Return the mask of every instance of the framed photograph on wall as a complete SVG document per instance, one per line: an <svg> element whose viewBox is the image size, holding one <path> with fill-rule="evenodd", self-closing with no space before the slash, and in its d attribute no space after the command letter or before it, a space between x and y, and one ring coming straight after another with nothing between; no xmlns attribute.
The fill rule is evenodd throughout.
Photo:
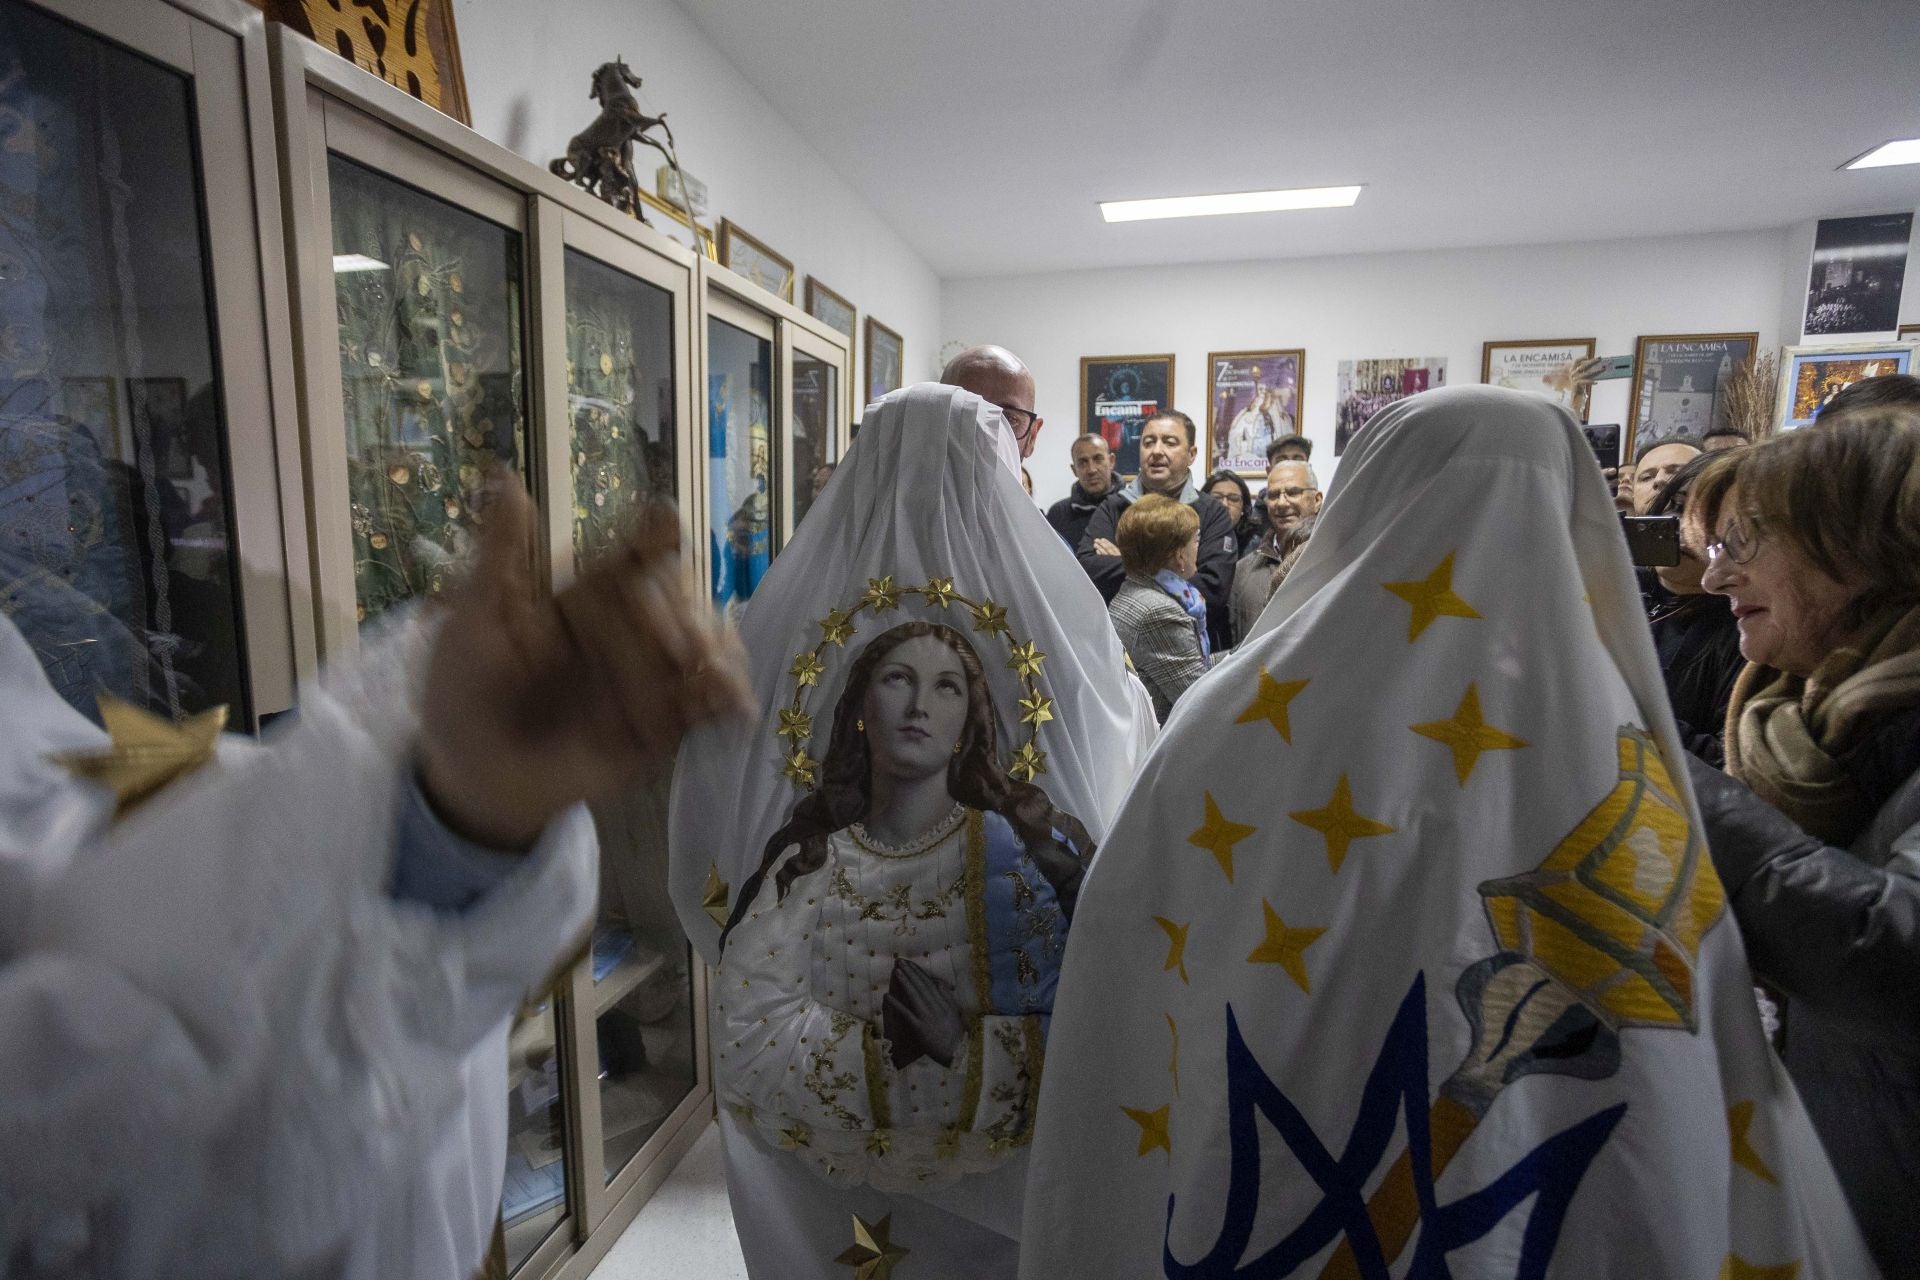
<svg viewBox="0 0 1920 1280"><path fill-rule="evenodd" d="M1273 442L1297 433L1300 420L1305 351L1301 349L1208 353L1209 406L1206 427L1209 447L1204 459L1207 473L1225 468L1247 477L1264 477L1267 471L1266 451Z"/></svg>
<svg viewBox="0 0 1920 1280"><path fill-rule="evenodd" d="M1802 330L1807 337L1891 332L1896 330L1914 214L1910 212L1827 219L1817 223Z"/></svg>
<svg viewBox="0 0 1920 1280"><path fill-rule="evenodd" d="M1334 456L1342 456L1351 442L1375 415L1398 400L1447 385L1447 357L1352 360L1339 362L1337 369L1337 391Z"/></svg>
<svg viewBox="0 0 1920 1280"><path fill-rule="evenodd" d="M868 404L903 386L904 366L904 341L900 334L869 315L865 322L865 370Z"/></svg>
<svg viewBox="0 0 1920 1280"><path fill-rule="evenodd" d="M253 0L269 19L282 22L316 43L339 54L464 125L472 124L455 22L454 0L419 0L405 5L341 4L334 0Z"/></svg>
<svg viewBox="0 0 1920 1280"><path fill-rule="evenodd" d="M721 265L726 267L787 302L793 302L795 274L792 262L724 217L720 225L719 248Z"/></svg>
<svg viewBox="0 0 1920 1280"><path fill-rule="evenodd" d="M1568 408L1581 423L1587 422L1590 396L1590 384L1581 387L1576 395L1573 374L1577 365L1594 357L1597 341L1593 338L1552 339L1484 342L1481 383L1541 394Z"/></svg>
<svg viewBox="0 0 1920 1280"><path fill-rule="evenodd" d="M1644 444L1680 435L1703 437L1715 424L1724 425L1727 411L1720 401L1721 383L1752 356L1758 343L1758 332L1741 333L1649 335L1637 337L1627 433L1622 444L1622 460L1629 463Z"/></svg>
<svg viewBox="0 0 1920 1280"><path fill-rule="evenodd" d="M1776 420L1779 430L1802 428L1814 422L1822 408L1838 393L1858 381L1893 374L1912 373L1916 348L1912 343L1853 343L1784 347L1781 355Z"/></svg>
<svg viewBox="0 0 1920 1280"><path fill-rule="evenodd" d="M807 280L805 291L805 312L853 340L856 335L856 308L849 300L810 275Z"/></svg>
<svg viewBox="0 0 1920 1280"><path fill-rule="evenodd" d="M1131 477L1139 472L1139 440L1147 419L1170 406L1174 384L1175 356L1170 354L1105 357L1082 357L1080 364L1080 399L1079 434L1102 434L1115 458L1115 472ZM1201 459L1209 456L1206 440L1201 440Z"/></svg>

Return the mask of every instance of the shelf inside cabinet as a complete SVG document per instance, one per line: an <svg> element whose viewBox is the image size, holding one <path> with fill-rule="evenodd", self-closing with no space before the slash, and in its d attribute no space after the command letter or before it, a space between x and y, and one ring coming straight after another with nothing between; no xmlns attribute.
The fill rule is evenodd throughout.
<svg viewBox="0 0 1920 1280"><path fill-rule="evenodd" d="M667 955L643 950L626 956L602 979L597 982L594 989L594 1013L596 1018L662 970L668 959Z"/></svg>

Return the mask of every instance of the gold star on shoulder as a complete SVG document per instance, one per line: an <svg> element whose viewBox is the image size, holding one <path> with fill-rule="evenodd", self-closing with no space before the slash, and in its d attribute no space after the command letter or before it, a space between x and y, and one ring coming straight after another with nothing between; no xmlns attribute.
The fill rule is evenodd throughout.
<svg viewBox="0 0 1920 1280"><path fill-rule="evenodd" d="M1013 760L1009 767L1008 772L1022 781L1031 782L1036 775L1046 772L1046 753L1039 750L1032 741L1023 744L1014 754Z"/></svg>
<svg viewBox="0 0 1920 1280"><path fill-rule="evenodd" d="M1296 811L1289 814L1291 819L1320 833L1325 840L1330 869L1335 875L1339 872L1351 842L1355 839L1381 836L1395 832L1396 828L1388 824L1360 814L1354 809L1348 775L1343 772L1326 806L1316 810Z"/></svg>
<svg viewBox="0 0 1920 1280"><path fill-rule="evenodd" d="M1436 568L1422 580L1383 583L1384 588L1407 602L1411 607L1408 640L1411 644L1440 616L1477 620L1481 615L1453 591L1451 582L1454 565L1454 552L1449 552Z"/></svg>
<svg viewBox="0 0 1920 1280"><path fill-rule="evenodd" d="M890 1280L895 1266L911 1252L890 1240L891 1215L883 1216L877 1224L869 1224L856 1213L853 1217L853 1244L836 1257L836 1263L854 1268L854 1280Z"/></svg>
<svg viewBox="0 0 1920 1280"><path fill-rule="evenodd" d="M799 686L816 686L820 677L824 672L824 667L813 650L798 655L788 673L794 677Z"/></svg>
<svg viewBox="0 0 1920 1280"><path fill-rule="evenodd" d="M843 647L847 639L852 633L854 624L850 613L837 608L830 611L827 617L817 624L822 628L824 640Z"/></svg>
<svg viewBox="0 0 1920 1280"><path fill-rule="evenodd" d="M1168 936L1169 945L1163 971L1171 971L1177 968L1183 984L1190 982L1184 961L1184 950L1190 925L1176 922L1166 918L1157 916L1152 919Z"/></svg>
<svg viewBox="0 0 1920 1280"><path fill-rule="evenodd" d="M1170 1103L1150 1111L1120 1106L1124 1114L1141 1128L1137 1156L1144 1156L1156 1149L1166 1150L1170 1157L1171 1151L1169 1126L1170 1108Z"/></svg>
<svg viewBox="0 0 1920 1280"><path fill-rule="evenodd" d="M870 606L877 611L886 611L897 607L900 593L892 576L888 575L877 579L870 579L861 603Z"/></svg>
<svg viewBox="0 0 1920 1280"><path fill-rule="evenodd" d="M1755 1114L1755 1102L1748 1100L1736 1104L1727 1110L1732 1162L1767 1183L1777 1185L1777 1178L1751 1144L1749 1134Z"/></svg>
<svg viewBox="0 0 1920 1280"><path fill-rule="evenodd" d="M1265 926L1265 939L1247 957L1249 963L1278 963L1303 992L1311 992L1304 960L1304 951L1325 933L1325 928L1290 928L1263 897L1262 902Z"/></svg>
<svg viewBox="0 0 1920 1280"><path fill-rule="evenodd" d="M1229 882L1233 881L1232 855L1234 846L1257 832L1257 827L1231 822L1225 818L1210 791L1204 791L1205 819L1203 825L1188 837L1188 843L1212 853Z"/></svg>
<svg viewBox="0 0 1920 1280"><path fill-rule="evenodd" d="M120 818L178 778L200 767L214 756L228 713L224 706L191 717L177 724L109 694L99 694L98 704L111 747L100 751L55 753L50 759L76 776L110 788L117 798L115 816Z"/></svg>
<svg viewBox="0 0 1920 1280"><path fill-rule="evenodd" d="M779 725L776 733L778 737L801 740L810 736L812 728L810 715L803 710L782 708L779 712Z"/></svg>
<svg viewBox="0 0 1920 1280"><path fill-rule="evenodd" d="M1796 1280L1800 1264L1796 1261L1774 1266L1762 1266L1751 1263L1731 1252L1725 1258L1717 1280Z"/></svg>
<svg viewBox="0 0 1920 1280"><path fill-rule="evenodd" d="M1288 715L1289 703L1309 684L1307 680L1281 682L1273 678L1268 669L1262 665L1259 674L1257 690L1254 699L1237 717L1235 724L1245 724L1266 721L1276 730L1285 742L1291 744L1290 725Z"/></svg>
<svg viewBox="0 0 1920 1280"><path fill-rule="evenodd" d="M1007 665L1023 678L1031 678L1039 674L1046 657L1045 653L1038 650L1034 642L1029 641L1012 647Z"/></svg>
<svg viewBox="0 0 1920 1280"><path fill-rule="evenodd" d="M709 873L704 885L701 904L703 912L719 926L724 929L729 913L728 904L729 886L720 877L716 864L710 864Z"/></svg>
<svg viewBox="0 0 1920 1280"><path fill-rule="evenodd" d="M1493 750L1516 750L1530 745L1527 741L1490 725L1483 718L1476 684L1470 683L1452 718L1410 726L1411 731L1447 746L1452 753L1458 782L1464 788L1482 753Z"/></svg>
<svg viewBox="0 0 1920 1280"><path fill-rule="evenodd" d="M1006 609L988 600L972 606L973 623L975 631L991 636L1007 632Z"/></svg>

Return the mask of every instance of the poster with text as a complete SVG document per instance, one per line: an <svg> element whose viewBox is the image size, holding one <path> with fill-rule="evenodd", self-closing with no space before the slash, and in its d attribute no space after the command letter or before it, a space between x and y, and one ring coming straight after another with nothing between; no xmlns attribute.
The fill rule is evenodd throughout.
<svg viewBox="0 0 1920 1280"><path fill-rule="evenodd" d="M1820 220L1817 227L1803 327L1807 336L1894 332L1897 327L1913 214L1903 213Z"/></svg>
<svg viewBox="0 0 1920 1280"><path fill-rule="evenodd" d="M1340 456L1377 413L1401 399L1446 385L1446 357L1418 358L1371 359L1340 361L1338 367L1338 401L1336 407L1334 454Z"/></svg>
<svg viewBox="0 0 1920 1280"><path fill-rule="evenodd" d="M1081 358L1081 432L1103 435L1115 459L1115 472L1131 477L1139 472L1139 441L1147 420L1171 405L1175 358L1171 353L1161 355Z"/></svg>
<svg viewBox="0 0 1920 1280"><path fill-rule="evenodd" d="M1725 424L1726 412L1719 393L1724 380L1753 355L1758 333L1644 336L1638 339L1634 369L1635 387L1623 457L1629 462L1644 445L1676 436L1703 437L1715 426Z"/></svg>
<svg viewBox="0 0 1920 1280"><path fill-rule="evenodd" d="M1269 468L1266 457L1270 444L1298 433L1304 350L1255 351L1209 354L1208 472L1226 469L1248 476L1264 476Z"/></svg>
<svg viewBox="0 0 1920 1280"><path fill-rule="evenodd" d="M1482 383L1543 395L1570 410L1582 422L1586 421L1591 384L1577 383L1574 376L1580 364L1593 358L1596 344L1595 338L1484 343Z"/></svg>

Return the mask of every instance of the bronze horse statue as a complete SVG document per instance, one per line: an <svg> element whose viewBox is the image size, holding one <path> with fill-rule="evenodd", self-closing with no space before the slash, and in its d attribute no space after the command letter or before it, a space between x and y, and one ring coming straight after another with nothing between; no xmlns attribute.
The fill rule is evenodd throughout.
<svg viewBox="0 0 1920 1280"><path fill-rule="evenodd" d="M564 157L550 162L550 171L646 223L634 169L633 144L637 141L658 149L678 176L680 169L664 111L658 117L643 114L632 91L643 83L620 58L599 66L593 75L590 96L601 104L600 114L589 126L570 140ZM657 126L666 134L664 142L648 134Z"/></svg>

